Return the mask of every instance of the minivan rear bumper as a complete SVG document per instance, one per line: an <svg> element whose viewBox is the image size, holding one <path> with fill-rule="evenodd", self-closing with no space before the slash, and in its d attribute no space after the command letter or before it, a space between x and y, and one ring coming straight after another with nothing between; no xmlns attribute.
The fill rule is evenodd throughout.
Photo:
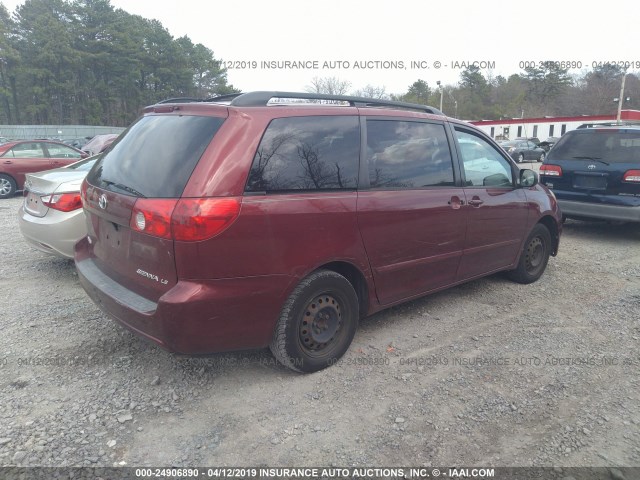
<svg viewBox="0 0 640 480"><path fill-rule="evenodd" d="M573 216L578 217L592 218L621 221L640 222L640 206L627 206L585 202L571 201L559 199L557 201L563 214L569 217Z"/></svg>
<svg viewBox="0 0 640 480"><path fill-rule="evenodd" d="M103 273L91 258L81 258L82 239L76 250L76 264L81 285L96 304L110 316L132 331L172 352L190 355L266 347L270 343L277 319L280 313L278 307L284 303L287 290L292 280L289 276L277 275L209 280L198 280L180 281L156 302L151 301L124 287Z"/></svg>

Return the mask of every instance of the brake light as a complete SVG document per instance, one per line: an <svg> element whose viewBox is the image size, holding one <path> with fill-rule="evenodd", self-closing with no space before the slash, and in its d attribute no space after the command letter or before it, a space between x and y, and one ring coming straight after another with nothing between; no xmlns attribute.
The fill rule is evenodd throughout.
<svg viewBox="0 0 640 480"><path fill-rule="evenodd" d="M77 209L82 208L82 204L81 197L79 192L74 192L70 193L60 193L43 196L41 198L42 204L50 208L64 212L70 212Z"/></svg>
<svg viewBox="0 0 640 480"><path fill-rule="evenodd" d="M147 199L139 198L134 205L130 221L130 227L134 230L153 236L181 241L199 241L208 239L220 233L230 226L239 215L240 207L240 201L236 198L171 199Z"/></svg>
<svg viewBox="0 0 640 480"><path fill-rule="evenodd" d="M134 230L150 235L163 238L171 239L171 216L178 199L149 199L139 198L134 205L130 221L130 227Z"/></svg>
<svg viewBox="0 0 640 480"><path fill-rule="evenodd" d="M629 170L624 173L623 177L623 181L625 182L640 183L640 170Z"/></svg>
<svg viewBox="0 0 640 480"><path fill-rule="evenodd" d="M539 174L542 175L558 177L562 177L562 169L560 166L554 165L549 165L543 164L540 169Z"/></svg>
<svg viewBox="0 0 640 480"><path fill-rule="evenodd" d="M238 217L240 210L240 201L236 198L205 198L201 199L180 199L177 204L172 217L173 236L176 241L199 241L207 239L219 234L228 228Z"/></svg>

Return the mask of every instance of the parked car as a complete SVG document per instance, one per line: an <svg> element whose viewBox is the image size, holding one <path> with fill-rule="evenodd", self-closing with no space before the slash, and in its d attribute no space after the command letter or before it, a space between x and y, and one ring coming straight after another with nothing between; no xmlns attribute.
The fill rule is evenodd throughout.
<svg viewBox="0 0 640 480"><path fill-rule="evenodd" d="M640 222L640 127L623 126L625 127L599 127L580 129L566 133L552 149L540 170L542 182L555 193L564 215L569 218Z"/></svg>
<svg viewBox="0 0 640 480"><path fill-rule="evenodd" d="M539 143L538 146L539 147L543 149L548 153L551 148L555 145L560 138L561 137L549 137L544 141Z"/></svg>
<svg viewBox="0 0 640 480"><path fill-rule="evenodd" d="M93 155L104 152L115 140L120 134L101 134L95 136L82 147L82 151L83 151L90 155Z"/></svg>
<svg viewBox="0 0 640 480"><path fill-rule="evenodd" d="M537 146L541 143L538 137L516 137L515 140L526 141L530 141L534 143Z"/></svg>
<svg viewBox="0 0 640 480"><path fill-rule="evenodd" d="M544 272L549 256L557 253L562 219L554 197L529 169L519 170L507 154L480 130L429 107L367 98L279 92L255 92L201 102L157 104L144 109L142 117L98 160L81 185L88 235L75 246L75 260L80 282L91 298L116 320L138 334L176 353L201 354L219 351L270 347L278 361L297 371L312 372L333 364L349 348L360 318L405 301L500 271L507 271L512 279L523 284L536 281Z"/></svg>
<svg viewBox="0 0 640 480"><path fill-rule="evenodd" d="M22 234L27 241L38 250L54 255L73 259L74 245L87 234L86 223L80 196L80 185L99 156L93 156L65 167L26 175L24 201L18 212L19 227Z"/></svg>
<svg viewBox="0 0 640 480"><path fill-rule="evenodd" d="M546 155L545 150L539 147L531 141L525 140L513 140L515 141L503 142L500 144L518 164L527 161L536 161L543 162Z"/></svg>
<svg viewBox="0 0 640 480"><path fill-rule="evenodd" d="M88 141L93 137L83 137L79 138L67 139L63 140L63 144L64 143L78 149L82 149L82 147L88 143Z"/></svg>
<svg viewBox="0 0 640 480"><path fill-rule="evenodd" d="M76 162L88 156L83 152L60 142L46 141L13 141L0 146L0 199L12 197L18 191L23 189L26 174L46 170L57 168Z"/></svg>

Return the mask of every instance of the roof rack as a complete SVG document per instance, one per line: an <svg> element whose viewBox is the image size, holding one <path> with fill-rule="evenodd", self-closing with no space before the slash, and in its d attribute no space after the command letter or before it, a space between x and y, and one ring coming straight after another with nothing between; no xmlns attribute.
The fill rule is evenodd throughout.
<svg viewBox="0 0 640 480"><path fill-rule="evenodd" d="M361 107L388 107L402 109L415 110L432 114L440 115L444 115L441 111L429 106L417 104L352 96L322 94L312 93L280 92L278 91L257 91L237 95L230 103L231 106L267 106L273 98L286 99L319 100L348 103L350 106ZM291 102L285 105L290 106ZM277 104L271 103L271 105L279 105Z"/></svg>
<svg viewBox="0 0 640 480"><path fill-rule="evenodd" d="M170 98L157 102L157 104L178 103L184 103L207 102L222 102L229 101L243 94L241 93L235 93L233 94L219 95L219 96L207 98L183 97Z"/></svg>

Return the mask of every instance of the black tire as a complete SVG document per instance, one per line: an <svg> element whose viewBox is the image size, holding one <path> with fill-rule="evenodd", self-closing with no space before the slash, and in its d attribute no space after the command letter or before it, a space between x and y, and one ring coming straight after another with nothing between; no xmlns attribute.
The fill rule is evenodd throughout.
<svg viewBox="0 0 640 480"><path fill-rule="evenodd" d="M0 174L0 199L6 198L10 198L14 196L17 189L17 185L15 181L11 176L4 174Z"/></svg>
<svg viewBox="0 0 640 480"><path fill-rule="evenodd" d="M532 230L523 247L517 268L508 272L508 277L512 280L519 283L526 284L532 283L538 280L545 271L551 251L551 236L548 229L543 224L537 224Z"/></svg>
<svg viewBox="0 0 640 480"><path fill-rule="evenodd" d="M517 163L522 163L524 160L524 155L523 153L519 153L517 159Z"/></svg>
<svg viewBox="0 0 640 480"><path fill-rule="evenodd" d="M320 270L311 274L300 282L286 301L281 312L270 347L273 354L280 363L293 370L308 373L317 371L333 365L348 350L357 329L359 314L359 304L357 295L351 283L343 276L335 272L327 270Z"/></svg>
<svg viewBox="0 0 640 480"><path fill-rule="evenodd" d="M546 155L544 151L540 156L538 160L540 162L544 162Z"/></svg>

